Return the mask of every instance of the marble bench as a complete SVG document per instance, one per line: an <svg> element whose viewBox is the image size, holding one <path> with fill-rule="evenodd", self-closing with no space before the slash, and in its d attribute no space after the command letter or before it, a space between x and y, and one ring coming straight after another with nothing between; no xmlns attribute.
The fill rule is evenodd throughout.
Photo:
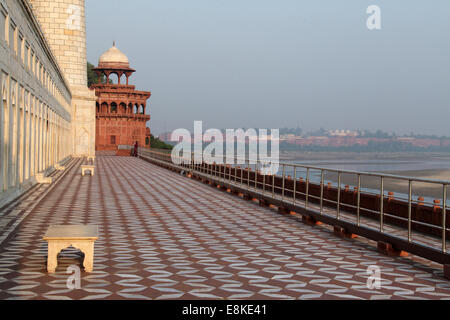
<svg viewBox="0 0 450 320"><path fill-rule="evenodd" d="M35 178L38 184L51 184L52 182L52 177L47 177L43 174L45 173L37 173L35 176Z"/></svg>
<svg viewBox="0 0 450 320"><path fill-rule="evenodd" d="M81 170L82 176L84 176L87 170L88 171L89 171L92 177L94 175L95 169L95 165L81 165Z"/></svg>
<svg viewBox="0 0 450 320"><path fill-rule="evenodd" d="M83 263L86 272L93 272L94 252L94 243L98 238L98 226L90 225L51 225L43 238L48 244L48 252L47 269L48 273L54 273L58 264L57 257L61 250L71 247L78 249L83 252L85 256Z"/></svg>
<svg viewBox="0 0 450 320"><path fill-rule="evenodd" d="M55 170L59 171L63 171L66 170L66 167L64 166L59 165L61 164L56 163L54 166Z"/></svg>

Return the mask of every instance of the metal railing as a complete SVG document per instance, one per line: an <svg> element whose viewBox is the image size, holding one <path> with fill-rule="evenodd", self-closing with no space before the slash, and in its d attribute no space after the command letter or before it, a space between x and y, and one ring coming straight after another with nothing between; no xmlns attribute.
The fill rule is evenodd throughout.
<svg viewBox="0 0 450 320"><path fill-rule="evenodd" d="M390 239L409 250L418 249L418 255L422 255L420 250L429 250L441 253L434 261L450 263L450 257L447 253L449 228L448 224L447 187L450 181L418 178L378 173L343 170L282 162L278 162L281 174L263 175L261 170L272 162L261 160L252 163L247 159L234 159L242 165L195 163L193 154L187 159L179 157L172 159L172 154L143 148L139 150L141 156L159 164L166 165L184 172L217 182L240 191L263 197L281 206L311 214L319 220L344 226L357 233L379 239ZM420 197L420 190L433 191L433 195L439 195L435 200L432 196ZM173 161L183 162L177 165ZM424 254L428 258L434 255Z"/></svg>

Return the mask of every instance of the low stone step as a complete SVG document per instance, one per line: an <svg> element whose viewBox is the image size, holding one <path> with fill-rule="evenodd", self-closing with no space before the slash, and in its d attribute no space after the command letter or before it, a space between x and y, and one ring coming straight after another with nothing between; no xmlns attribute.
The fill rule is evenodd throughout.
<svg viewBox="0 0 450 320"><path fill-rule="evenodd" d="M130 150L123 149L119 150L116 152L116 156L131 156L131 150Z"/></svg>

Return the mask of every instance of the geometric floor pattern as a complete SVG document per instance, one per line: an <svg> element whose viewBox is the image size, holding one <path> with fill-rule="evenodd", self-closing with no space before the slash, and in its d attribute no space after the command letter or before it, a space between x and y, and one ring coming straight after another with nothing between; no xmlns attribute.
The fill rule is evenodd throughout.
<svg viewBox="0 0 450 320"><path fill-rule="evenodd" d="M13 230L9 230L0 246L0 299L264 299L450 299L450 281L443 279L442 266L414 256L405 258L387 257L377 252L374 246L359 239L339 239L329 229L302 224L297 218L280 215L275 211L244 200L135 158L101 155L96 158L96 176L80 176L79 160ZM67 268L72 265L79 265L83 255L74 249L67 249L61 253L56 273L50 275L46 273L47 244L42 238L50 224L94 224L99 226L100 237L95 244L94 272L81 274L81 289L68 289L66 282L68 278ZM381 289L367 289L368 276L367 269L371 266L377 266L381 272Z"/></svg>

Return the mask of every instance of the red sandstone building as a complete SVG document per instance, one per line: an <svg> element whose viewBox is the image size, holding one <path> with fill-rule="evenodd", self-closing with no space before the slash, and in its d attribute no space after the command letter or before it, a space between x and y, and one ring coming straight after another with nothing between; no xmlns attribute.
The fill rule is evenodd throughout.
<svg viewBox="0 0 450 320"><path fill-rule="evenodd" d="M135 86L129 84L129 77L136 71L130 68L129 61L126 55L114 46L100 57L98 67L93 69L98 76L99 82L93 85L89 88L94 89L97 97L96 110L96 150L117 150L119 145L134 145L137 140L140 146L150 146L150 129L146 127L146 123L150 120L150 116L145 114L147 101L151 97L151 92L135 90ZM102 80L106 77L106 82L102 84ZM115 77L111 77L114 73ZM113 81L117 78L117 82Z"/></svg>

